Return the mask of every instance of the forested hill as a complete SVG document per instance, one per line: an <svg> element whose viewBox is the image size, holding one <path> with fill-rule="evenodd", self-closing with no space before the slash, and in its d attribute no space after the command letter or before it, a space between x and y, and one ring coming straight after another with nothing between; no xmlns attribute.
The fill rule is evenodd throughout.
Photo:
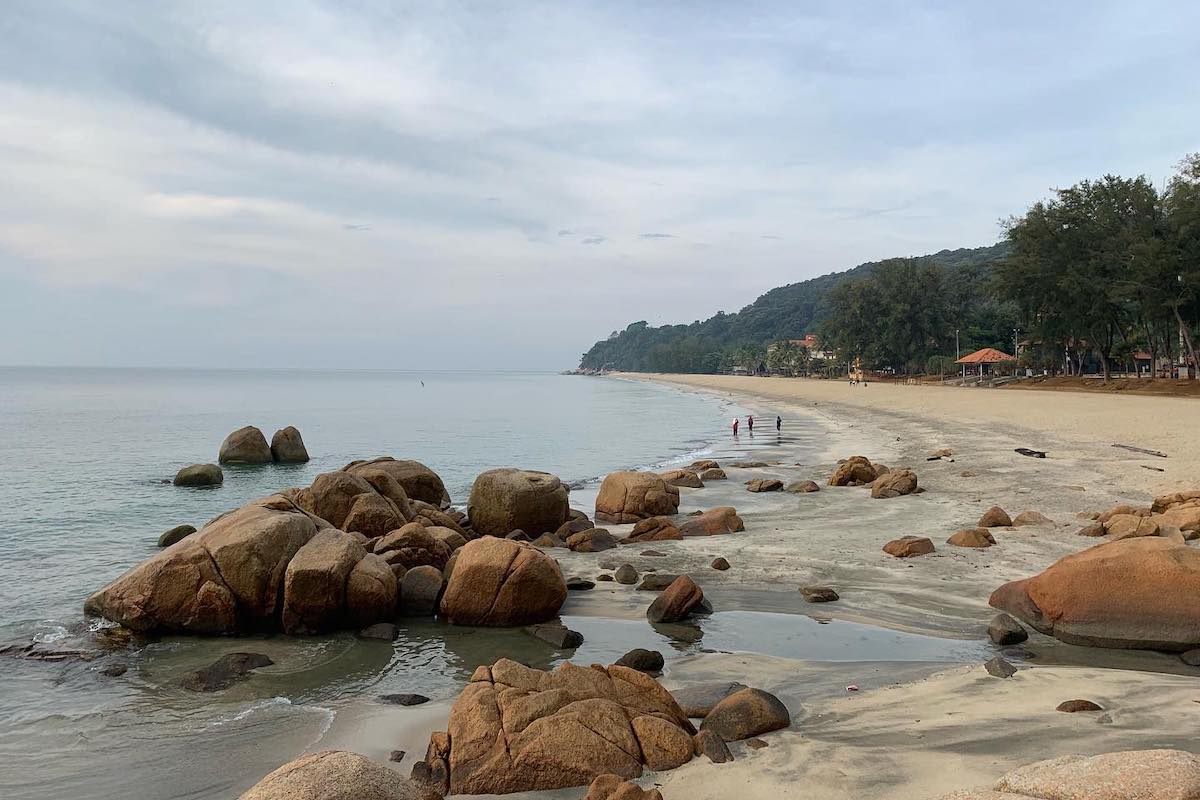
<svg viewBox="0 0 1200 800"><path fill-rule="evenodd" d="M645 321L634 322L622 331L615 331L605 340L597 342L582 357L580 367L584 369L612 369L626 371L682 372L718 372L726 368L731 352L742 347L761 348L773 341L802 338L806 333L815 333L826 312L825 298L833 288L848 281L870 275L882 262L868 262L847 270L772 289L738 312L728 314L721 312L706 320L684 325L649 326ZM922 261L934 264L948 272L973 267L980 267L999 260L1008 253L1008 243L1002 242L989 247L946 250L924 257Z"/></svg>

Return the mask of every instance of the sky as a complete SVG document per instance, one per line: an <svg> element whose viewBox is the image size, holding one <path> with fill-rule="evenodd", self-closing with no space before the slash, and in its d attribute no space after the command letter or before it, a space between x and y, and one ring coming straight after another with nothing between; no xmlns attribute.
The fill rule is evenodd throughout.
<svg viewBox="0 0 1200 800"><path fill-rule="evenodd" d="M1057 187L1110 172L1166 180L1181 157L1200 148L1200 3L1104 2L440 2L312 1L199 2L6 0L0 14L0 364L425 369L560 369L572 367L591 343L636 320L676 324L736 310L769 289L871 260L995 243L1003 221Z"/></svg>

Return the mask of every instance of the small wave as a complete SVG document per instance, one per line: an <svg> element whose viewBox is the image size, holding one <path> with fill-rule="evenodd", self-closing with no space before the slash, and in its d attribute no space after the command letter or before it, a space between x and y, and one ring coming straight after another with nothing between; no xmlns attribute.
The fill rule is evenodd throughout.
<svg viewBox="0 0 1200 800"><path fill-rule="evenodd" d="M288 697L278 696L256 702L234 714L218 718L209 722L204 728L208 729L217 728L243 721L260 712L279 707L287 707L302 711L317 713L323 716L317 739L321 738L330 728L337 713L332 709L321 706L302 705L296 706Z"/></svg>
<svg viewBox="0 0 1200 800"><path fill-rule="evenodd" d="M70 634L67 628L61 625L50 623L42 623L49 628L38 632L31 637L33 642L39 644L47 644L56 642L67 638Z"/></svg>

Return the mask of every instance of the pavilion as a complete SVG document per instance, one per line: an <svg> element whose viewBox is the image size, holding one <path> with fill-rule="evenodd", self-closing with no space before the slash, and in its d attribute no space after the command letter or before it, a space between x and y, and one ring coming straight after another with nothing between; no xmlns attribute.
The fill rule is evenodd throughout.
<svg viewBox="0 0 1200 800"><path fill-rule="evenodd" d="M983 377L998 364L1004 362L1016 362L1016 357L991 347L981 349L958 359L955 363L964 365L964 372L966 365L977 366L977 373L979 377Z"/></svg>

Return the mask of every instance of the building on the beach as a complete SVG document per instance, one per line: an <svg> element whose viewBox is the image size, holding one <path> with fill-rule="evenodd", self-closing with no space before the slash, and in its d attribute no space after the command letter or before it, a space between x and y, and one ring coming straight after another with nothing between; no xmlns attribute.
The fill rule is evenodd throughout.
<svg viewBox="0 0 1200 800"><path fill-rule="evenodd" d="M969 368L973 368L979 377L995 373L996 369L1002 364L1015 365L1016 357L1005 353L994 348L988 347L976 351L960 358L955 363Z"/></svg>

